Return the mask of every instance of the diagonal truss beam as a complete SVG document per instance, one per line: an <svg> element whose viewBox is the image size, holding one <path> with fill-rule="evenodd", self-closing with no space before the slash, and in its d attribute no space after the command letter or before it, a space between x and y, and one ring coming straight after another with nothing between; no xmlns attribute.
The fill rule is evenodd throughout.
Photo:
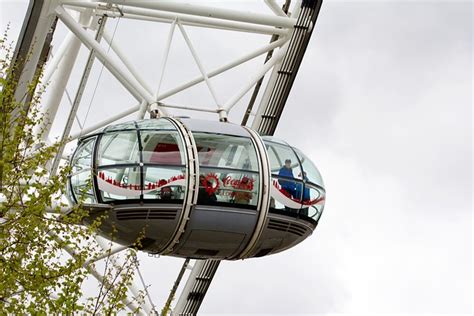
<svg viewBox="0 0 474 316"><path fill-rule="evenodd" d="M147 91L132 77L128 73L124 72L121 68L113 59L107 58L107 53L104 48L99 45L71 16L61 5L55 10L58 17L69 29L73 33L78 37L87 48L96 52L96 56L101 62L138 101L145 100L150 103L153 103L153 96Z"/></svg>
<svg viewBox="0 0 474 316"><path fill-rule="evenodd" d="M201 62L194 47L191 42L188 35L184 28L178 20L178 26L193 57L193 58L201 73L202 77L206 83L207 86L215 102L218 109L221 109L221 104L218 99L217 94Z"/></svg>
<svg viewBox="0 0 474 316"><path fill-rule="evenodd" d="M236 67L244 63L285 44L288 40L288 38L281 38L276 41L261 47L237 59L207 73L208 78L211 78ZM142 106L138 104L120 113L110 116L105 120L85 128L80 132L72 134L69 139L69 141L73 141L82 135L85 135L93 131L134 113L140 110ZM201 75L187 82L158 95L155 100L159 101L181 92L191 87L204 81L204 77ZM217 111L209 109L205 109L183 106L163 104L162 107L174 108L179 109L201 111L213 113L217 113ZM140 113L140 118L144 118L143 117Z"/></svg>
<svg viewBox="0 0 474 316"><path fill-rule="evenodd" d="M80 83L78 88L68 117L63 132L61 139L61 144L58 149L56 156L54 160L50 171L50 175L53 176L55 175L59 166L64 149L66 144L65 141L69 137L73 124L75 118L88 80L95 58L95 53L94 49L90 50L88 59L85 66L83 74L81 78ZM105 15L97 20L98 26L95 38L95 42L100 42L102 38L107 19Z"/></svg>
<svg viewBox="0 0 474 316"><path fill-rule="evenodd" d="M159 80L157 86L156 92L154 95L154 99L157 100L162 83L164 76L168 59L171 48L172 41L176 24L177 20L176 18L171 24L165 48L165 54L164 54L160 69L161 69L160 74Z"/></svg>
<svg viewBox="0 0 474 316"><path fill-rule="evenodd" d="M147 92L151 94L152 93L152 89L148 84L143 78L137 70L131 63L124 53L113 40L112 35L110 35L106 30L103 35L103 37L105 41L109 46L136 81L142 85Z"/></svg>

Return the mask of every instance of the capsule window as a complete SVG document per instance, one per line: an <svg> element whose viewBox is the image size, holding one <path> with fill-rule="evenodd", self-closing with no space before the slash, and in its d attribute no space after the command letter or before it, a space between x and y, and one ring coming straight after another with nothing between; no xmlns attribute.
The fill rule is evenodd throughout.
<svg viewBox="0 0 474 316"><path fill-rule="evenodd" d="M128 130L132 129L135 130L136 128L135 122L134 121L131 121L127 122L109 126L104 129L105 132L116 131Z"/></svg>
<svg viewBox="0 0 474 316"><path fill-rule="evenodd" d="M265 142L270 162L271 171L272 175L282 177L301 179L301 169L299 164L298 159L291 147L271 142Z"/></svg>
<svg viewBox="0 0 474 316"><path fill-rule="evenodd" d="M104 134L100 140L100 143L98 153L98 165L100 166L120 164L131 164L140 162L137 131L122 131L120 132L113 132Z"/></svg>
<svg viewBox="0 0 474 316"><path fill-rule="evenodd" d="M185 153L178 134L177 132L163 131L140 131L143 154L143 163L148 164L171 165L175 165L179 166L185 164Z"/></svg>
<svg viewBox="0 0 474 316"><path fill-rule="evenodd" d="M324 208L325 198L325 192L320 188L307 184L305 184L304 189L303 198L301 212L302 215L310 217L316 220L320 217Z"/></svg>
<svg viewBox="0 0 474 316"><path fill-rule="evenodd" d="M304 154L300 151L300 150L296 149L295 150L301 163L303 171L304 171L304 180L307 181L314 183L320 186L323 186L323 183L322 178L318 170L311 160Z"/></svg>
<svg viewBox="0 0 474 316"><path fill-rule="evenodd" d="M258 171L258 166L256 152L252 142L250 138L218 134L198 133L193 133L196 143L198 151L199 163L202 166L236 169L243 170Z"/></svg>
<svg viewBox="0 0 474 316"><path fill-rule="evenodd" d="M80 145L76 151L73 159L72 160L72 174L83 171L88 170L92 167L93 151L95 142L95 138L91 138L86 140L82 143Z"/></svg>
<svg viewBox="0 0 474 316"><path fill-rule="evenodd" d="M70 179L71 187L74 199L79 202L80 201L86 203L95 203L96 201L93 191L92 182L92 167L93 151L95 143L95 137L83 141L76 151L72 161L72 173Z"/></svg>
<svg viewBox="0 0 474 316"><path fill-rule="evenodd" d="M137 125L139 129L143 130L150 129L154 129L163 131L164 130L176 130L175 128L168 120L164 119L153 119L151 120L147 120L137 121Z"/></svg>
<svg viewBox="0 0 474 316"><path fill-rule="evenodd" d="M291 180L286 178L273 178L272 181L270 206L272 209L284 211L292 213L298 213L301 207L303 192L304 194L303 183L300 181L295 179Z"/></svg>
<svg viewBox="0 0 474 316"><path fill-rule="evenodd" d="M90 171L85 171L87 172L82 172L74 174L70 177L70 180L73 194L76 201L86 203L95 203L96 201L93 191L92 180Z"/></svg>
<svg viewBox="0 0 474 316"><path fill-rule="evenodd" d="M259 180L258 173L224 169L200 167L200 171L198 200L198 204L204 205L225 204L230 206L243 207L256 207L258 200L258 196Z"/></svg>
<svg viewBox="0 0 474 316"><path fill-rule="evenodd" d="M218 134L194 133L194 137L197 145L200 169L198 204L210 205L215 204L222 204L239 207L256 207L258 199L259 177L256 150L250 138Z"/></svg>
<svg viewBox="0 0 474 316"><path fill-rule="evenodd" d="M115 168L100 168L98 171L97 182L101 197L104 202L116 200L139 199L142 192L140 172L140 168L137 166L129 166L131 167Z"/></svg>
<svg viewBox="0 0 474 316"><path fill-rule="evenodd" d="M186 185L185 174L186 170L181 167L172 167L168 166L164 167L148 166L144 166L144 182L143 195L144 199L153 200L171 203L183 201L185 192Z"/></svg>

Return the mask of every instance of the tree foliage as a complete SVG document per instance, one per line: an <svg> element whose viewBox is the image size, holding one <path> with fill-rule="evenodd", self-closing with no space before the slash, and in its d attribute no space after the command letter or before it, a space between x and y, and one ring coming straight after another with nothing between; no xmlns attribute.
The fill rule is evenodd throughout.
<svg viewBox="0 0 474 316"><path fill-rule="evenodd" d="M114 314L125 308L126 303L143 300L143 295L129 299L127 288L134 276L135 256L134 250L129 250L122 263L118 262L116 258L109 255L97 265L93 263L104 251L93 238L100 224L100 218L87 226L81 224L88 213L79 205L73 208L63 198L69 171L68 167L63 165L54 176L49 176L47 166L56 153L60 144L50 145L41 141L42 130L37 127L42 126L43 120L38 108L44 89L40 84L39 76L29 83L27 93L20 97L14 95L17 84L15 74L18 68L18 61L12 62L12 44L7 42L6 32L0 40L0 110L1 114L0 129L0 177L1 181L0 202L0 313L29 314L69 314L73 313ZM103 281L87 299L83 292L83 283L90 279L92 274Z"/></svg>

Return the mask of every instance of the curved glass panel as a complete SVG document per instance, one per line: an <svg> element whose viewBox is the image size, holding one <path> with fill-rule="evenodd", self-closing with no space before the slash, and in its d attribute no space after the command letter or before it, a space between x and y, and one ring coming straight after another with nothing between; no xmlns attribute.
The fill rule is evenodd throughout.
<svg viewBox="0 0 474 316"><path fill-rule="evenodd" d="M224 169L212 168L200 168L200 178L198 198L198 204L205 205L216 205L224 203L239 206L251 206L255 207L257 205L258 197L259 180L258 173Z"/></svg>
<svg viewBox="0 0 474 316"><path fill-rule="evenodd" d="M90 172L82 172L71 176L71 184L73 192L75 199L79 202L90 203L94 203L95 199L92 188L91 176Z"/></svg>
<svg viewBox="0 0 474 316"><path fill-rule="evenodd" d="M79 145L71 162L72 170L72 174L70 177L70 182L73 198L78 202L91 203L95 203L96 201L93 191L92 180L92 169L93 152L96 138L92 137L84 140Z"/></svg>
<svg viewBox="0 0 474 316"><path fill-rule="evenodd" d="M271 192L270 208L277 211L291 213L289 214L304 216L317 220L323 211L325 199L325 194L322 189L305 184L298 180L290 181L295 194L292 194L286 189L281 186L278 179L274 177Z"/></svg>
<svg viewBox="0 0 474 316"><path fill-rule="evenodd" d="M303 184L301 181L295 180L291 180L272 177L271 199L270 203L270 207L277 210L284 210L290 212L297 213L301 207Z"/></svg>
<svg viewBox="0 0 474 316"><path fill-rule="evenodd" d="M316 167L310 159L299 150L295 148L295 150L302 165L304 180L307 181L317 184L321 186L324 186L322 178L320 173Z"/></svg>
<svg viewBox="0 0 474 316"><path fill-rule="evenodd" d="M309 217L315 220L318 219L324 206L324 189L309 184L310 182L318 185L323 186L322 179L317 169L314 165L302 152L280 142L275 142L275 139L270 137L263 137L267 150L270 162L272 175L272 182L270 208L274 211L290 214L299 217Z"/></svg>
<svg viewBox="0 0 474 316"><path fill-rule="evenodd" d="M258 171L258 164L256 150L250 138L218 134L198 133L193 133L197 147L199 160L199 165L204 166L234 169L241 169L253 171Z"/></svg>
<svg viewBox="0 0 474 316"><path fill-rule="evenodd" d="M72 169L72 173L75 173L90 169L92 167L93 151L95 143L95 137L84 140L82 143L81 142L75 153L71 163Z"/></svg>
<svg viewBox="0 0 474 316"><path fill-rule="evenodd" d="M71 185L74 198L77 202L90 203L96 203L95 195L94 195L92 183L91 170L88 171L80 172L72 175L70 178Z"/></svg>
<svg viewBox="0 0 474 316"><path fill-rule="evenodd" d="M141 131L140 134L142 144L143 156L143 163L148 164L173 165L185 165L185 155L184 148L181 142L181 140L177 132L165 131Z"/></svg>
<svg viewBox="0 0 474 316"><path fill-rule="evenodd" d="M297 157L291 147L284 145L271 142L265 142L266 147L270 162L271 171L272 175L283 177L301 179L301 169Z"/></svg>
<svg viewBox="0 0 474 316"><path fill-rule="evenodd" d="M265 135L260 137L265 141L267 141L277 143L285 146L289 146L289 144L285 141L273 136L267 136Z"/></svg>
<svg viewBox="0 0 474 316"><path fill-rule="evenodd" d="M182 202L184 198L186 185L185 176L186 169L181 167L172 167L168 166L164 167L146 166L144 168L144 179L143 198L157 200L164 202Z"/></svg>
<svg viewBox="0 0 474 316"><path fill-rule="evenodd" d="M182 118L181 121L190 130L194 133L195 132L199 132L215 134L221 134L237 136L242 137L249 137L249 132L244 128L240 125L234 124L229 122L225 123L214 121Z"/></svg>
<svg viewBox="0 0 474 316"><path fill-rule="evenodd" d="M98 166L120 164L126 164L137 163L140 161L137 131L122 131L120 132L113 132L104 134L100 140L98 152Z"/></svg>
<svg viewBox="0 0 474 316"><path fill-rule="evenodd" d="M300 212L302 215L310 217L316 220L319 218L324 208L325 198L325 193L321 189L305 184L303 198L303 203L302 201L303 206Z"/></svg>
<svg viewBox="0 0 474 316"><path fill-rule="evenodd" d="M183 202L185 190L186 154L183 143L174 125L166 119L137 121L138 131L134 122L130 122L111 127L103 134L97 147L97 159L98 171L97 182L100 195L99 200L105 203L117 200L136 200L140 199L151 200L158 202L164 201L172 203ZM119 130L133 127L133 130Z"/></svg>
<svg viewBox="0 0 474 316"><path fill-rule="evenodd" d="M101 197L104 202L116 200L139 199L142 192L140 166L130 166L132 167L108 168L101 168L98 173L97 182Z"/></svg>
<svg viewBox="0 0 474 316"><path fill-rule="evenodd" d="M139 121L136 122L138 126L139 129L148 129L169 130L176 130L176 129L171 122L165 119L151 119L147 120L143 120Z"/></svg>
<svg viewBox="0 0 474 316"><path fill-rule="evenodd" d="M102 131L106 132L122 130L125 130L136 129L136 126L134 121L131 121L123 123L114 125L112 125L107 127Z"/></svg>

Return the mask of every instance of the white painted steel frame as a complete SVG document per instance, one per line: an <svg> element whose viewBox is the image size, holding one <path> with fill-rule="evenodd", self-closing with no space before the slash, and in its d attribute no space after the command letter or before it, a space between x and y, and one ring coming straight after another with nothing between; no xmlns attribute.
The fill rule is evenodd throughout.
<svg viewBox="0 0 474 316"><path fill-rule="evenodd" d="M184 28L178 20L178 26L192 55L195 62L198 67L201 74L204 79L209 91L211 94L216 104L219 114L221 120L226 121L227 119L227 114L222 112L221 102L218 99L217 94L200 60Z"/></svg>
<svg viewBox="0 0 474 316"><path fill-rule="evenodd" d="M112 247L104 252L103 254L87 261L84 263L84 267L86 267L95 262L106 258L109 256L116 254L125 250L129 248L128 246L117 246L113 248Z"/></svg>
<svg viewBox="0 0 474 316"><path fill-rule="evenodd" d="M266 62L260 70L253 76L251 78L244 86L241 90L227 101L224 107L226 111L230 111L241 98L260 80L260 78L264 76L269 70L273 68L273 66L281 61L288 46L288 42L286 42L284 46Z"/></svg>
<svg viewBox="0 0 474 316"><path fill-rule="evenodd" d="M104 33L104 39L111 48L112 50L137 82L141 84L147 92L152 93L152 89L139 73L134 67L129 60L123 51L113 42L112 37L106 30Z"/></svg>
<svg viewBox="0 0 474 316"><path fill-rule="evenodd" d="M126 72L124 72L120 66L112 59L107 57L107 53L104 48L99 45L72 17L61 5L55 10L58 17L68 28L72 32L78 37L87 48L92 49L96 52L96 56L102 63L122 84L138 101L145 99L148 103L153 103L153 96L147 91L131 76Z"/></svg>
<svg viewBox="0 0 474 316"><path fill-rule="evenodd" d="M196 315L207 291L220 264L221 260L197 260L191 272L173 311L172 315Z"/></svg>
<svg viewBox="0 0 474 316"><path fill-rule="evenodd" d="M168 58L171 47L172 42L177 19L175 19L171 24L168 36L165 47L165 53L161 64L161 68L159 80L158 82L156 91L154 95L154 99L157 100L164 76L166 68Z"/></svg>
<svg viewBox="0 0 474 316"><path fill-rule="evenodd" d="M194 16L210 17L223 20L228 20L263 25L286 28L293 28L296 22L296 19L265 14L260 14L249 12L244 12L236 10L225 9L221 8L206 6L167 1L132 1L126 3L126 5L136 7L155 10L193 15ZM124 0L109 0L106 2L120 5L124 5Z"/></svg>
<svg viewBox="0 0 474 316"><path fill-rule="evenodd" d="M50 175L54 176L56 173L60 163L62 154L63 154L66 143L65 142L69 136L73 125L74 119L76 118L78 109L81 102L82 98L95 58L95 52L92 48L89 53L89 54L78 88L65 125L61 139L61 143L57 151L57 153L50 170ZM102 38L106 23L107 19L105 15L94 21L99 24L96 32L95 41L100 42Z"/></svg>
<svg viewBox="0 0 474 316"><path fill-rule="evenodd" d="M287 38L283 38L259 48L254 51L239 58L220 67L213 70L206 74L209 79L222 73L235 67L272 50L283 45L287 40ZM204 81L205 80L204 76L199 76L175 88L169 90L157 96L157 101L167 98L178 93L195 85Z"/></svg>
<svg viewBox="0 0 474 316"><path fill-rule="evenodd" d="M237 59L207 73L208 78L211 78L259 56L264 54L271 50L280 47L287 42L287 38L282 38L278 40L257 49ZM88 127L85 127L81 132L72 134L70 138L71 141L76 139L91 132L138 111L141 109L144 110L143 103L142 106L140 104L132 107L129 109L114 115L103 121ZM199 76L175 88L173 88L157 96L157 101L164 99L183 91L205 80L203 76ZM162 107L166 107L187 110L217 113L217 111L207 109L174 105L163 104ZM122 62L127 63L127 61L122 60ZM144 118L140 114L139 118ZM146 102L144 106L148 105Z"/></svg>
<svg viewBox="0 0 474 316"><path fill-rule="evenodd" d="M273 0L265 0L265 3L273 12L275 14L278 16L286 17L287 15L277 3Z"/></svg>
<svg viewBox="0 0 474 316"><path fill-rule="evenodd" d="M35 129L35 133L39 133L42 129L42 140L47 141L53 122L55 118L68 81L74 66L81 45L81 41L76 37L72 37L66 42L69 44L63 56L56 55L56 59L61 60L57 68L53 68L50 76L55 75L55 80L52 81L48 88L48 98L45 105L43 105L43 109L44 121L38 129Z"/></svg>
<svg viewBox="0 0 474 316"><path fill-rule="evenodd" d="M201 66L202 75L190 81L156 96L155 100L159 101L166 98L183 91L201 82L209 79L274 49L279 47L288 42L288 37L283 37L278 40L263 46L233 61L207 73L206 74ZM81 133L76 133L72 135L71 140L115 121L140 110L139 118L143 118L146 107L149 103L149 99L143 98L141 104L136 106L94 125L93 127L85 127ZM261 70L230 100L226 103L227 109L228 113L232 108L258 80L264 74L281 59L281 54L277 54L274 59L262 65ZM111 43L111 47L121 62L125 65L126 69L130 72L131 76L116 77L123 82L123 77L127 77L129 82L141 87L142 93L150 95L149 86L145 87L141 85L144 81L138 74L124 54L119 50L117 46ZM166 107L187 110L210 112L215 112L211 110L193 107L163 104L160 108L164 113L163 107ZM111 62L110 58L106 58L106 54L102 48L101 61L105 66L114 67L120 75L126 73L120 70L119 66L114 63L114 66L110 66ZM74 22L68 17L64 18L63 12L63 19L67 20L68 24L73 28ZM90 46L97 48L98 44L93 45L94 41L88 37L88 42ZM78 29L79 25L76 25L75 30L84 36L88 36L85 31L81 32ZM111 42L110 35L104 35L106 41ZM218 109L215 113L219 113L222 109ZM169 49L169 44L167 44L167 52ZM130 87L125 83L125 88ZM140 100L140 96L134 96ZM195 50L193 55L197 56ZM171 37L169 37L169 42L171 42ZM115 75L116 71L111 73ZM62 90L60 89L51 89L54 90ZM66 79L63 83L68 81Z"/></svg>
<svg viewBox="0 0 474 316"><path fill-rule="evenodd" d="M142 89L133 84L132 78L128 78L128 83L123 77L127 78L127 76L120 72L118 67L112 63L108 68L138 100L140 96L152 104L149 94L149 89ZM267 23L268 25L269 18L261 15L254 15L254 19L242 18L242 12L237 13L234 11L228 11L219 9L217 16L221 17L225 16L226 19L230 19L230 16L235 15L234 18L248 22L258 23L263 24ZM90 38L88 39L86 34L74 28L70 18L62 8L58 8L58 14L61 20L79 37L83 40L88 47L95 47ZM208 81L209 77L203 70L203 68L195 51L190 44L190 41L185 32L180 19L180 23L178 23L183 34L197 64L200 69L203 76L202 77L210 87L211 93L218 104L216 93L213 90ZM64 4L80 6L91 8L97 8L97 4L85 2L66 2ZM142 84L141 87L147 87L137 74L137 71L131 71L133 79L138 81ZM188 11L183 9L179 10L177 6L171 5L173 6L165 6L169 11L186 12ZM114 49L120 56L122 60L129 70L131 70L130 64L127 60L123 58L123 54L119 54L116 49ZM131 5L156 8L156 6L142 3L135 2ZM196 9L202 13L203 7L197 6L192 8L193 13ZM155 96L155 100L159 100L169 95L168 93L162 96ZM122 6L120 13L125 12L127 9ZM178 17L174 16L173 25ZM100 57L104 58L103 54L99 54ZM137 96L136 91L140 92L139 96ZM168 43L172 40L169 37ZM230 105L233 102L226 102ZM167 56L169 49L168 47L166 56ZM162 80L162 77L160 77L160 84ZM283 25L280 23L280 24L276 23L276 25ZM282 18L288 20L290 18ZM277 22L281 22L280 18ZM291 25L294 24L292 20ZM287 22L286 25L290 25ZM148 90L145 92L142 90Z"/></svg>
<svg viewBox="0 0 474 316"><path fill-rule="evenodd" d="M276 34L280 35L284 35L288 33L288 28L292 28L292 26L288 27L263 26L256 23L245 23L230 19L224 20L209 16L198 16L187 14L172 13L135 7L129 7L134 3L128 2L124 4L120 2L120 12L117 10L118 6L110 8L107 12L107 16L116 17L120 16L126 18L157 22L166 23L171 23L175 20L179 19L184 25L219 29L270 35ZM81 2L66 1L62 4L69 8L95 9L99 6L95 3L81 1ZM241 12L239 10L237 15L245 15L249 13Z"/></svg>
<svg viewBox="0 0 474 316"><path fill-rule="evenodd" d="M225 113L232 110L235 105L260 78L281 60L296 19L285 16L273 0L266 0L266 3L275 15L247 13L239 11L176 3L162 2L151 3L142 1L128 2L124 5L122 0L110 0L117 5L106 7L95 2L77 1L62 2L69 7L90 9L82 11L81 18L78 23L60 4L54 11L58 17L70 31L46 70L45 75L47 80L54 78L49 88L53 99L49 104L50 123L54 121L59 105L78 53L81 43L94 52L99 60L131 94L140 103L95 125L82 128L80 132L69 136L73 139L107 125L115 121L138 111L138 117L143 118L148 105L157 104L161 114L165 114L164 108L170 108L217 113L223 118ZM168 38L165 57L162 63L160 78L154 96L151 88L135 69L122 51L114 44L110 35L104 35L106 41L125 68L108 56L105 50L85 29L88 25L89 14L102 14L106 12L110 18L116 17L158 22L171 23L170 33ZM209 72L205 71L183 27L187 25L269 35L278 34L280 38L237 59ZM202 75L166 92L160 93L175 24L179 27L196 63ZM223 104L219 100L209 79L265 53L280 48L273 58L263 65L249 81L229 100ZM163 104L157 102L191 87L205 81L217 105L217 110L204 109L186 106ZM188 156L189 164L194 166L192 177L188 177L188 187L194 186L195 194L184 205L188 208L182 212L184 217L173 239L165 251L170 251L179 240L192 208L197 201L199 167L195 158ZM258 232L262 225L260 215L254 236L246 249L242 252L241 257L245 257L258 236ZM145 303L146 312L154 312L154 304L150 301L151 306ZM101 275L91 268L91 274L103 283ZM262 208L268 209L268 200L262 196ZM122 251L125 247L118 247L108 252L112 254ZM196 145L188 142L188 146L194 149L195 156L197 156ZM262 186L268 190L267 181L261 181ZM126 301L127 306L135 307L134 302ZM193 271L198 271L199 264L195 264ZM49 135L50 124L45 137ZM131 289L135 294L137 289Z"/></svg>
<svg viewBox="0 0 474 316"><path fill-rule="evenodd" d="M17 53L19 55L23 53L19 51L15 51L15 58L20 57L20 64L24 62L24 66L19 69L21 71L18 75L18 86L16 87L14 97L17 102L22 102L29 91L29 85L33 80L37 73L38 65L42 63L40 59L42 54L43 45L47 41L47 37L51 30L55 20L55 16L50 13L50 6L55 4L56 0L45 0L36 5L32 3L28 9L26 19L24 23L25 29L21 31L20 36L22 36L17 44L16 49L25 49L26 53L24 56L16 56ZM26 27L34 27L32 34L26 34ZM27 42L24 45L23 41Z"/></svg>
<svg viewBox="0 0 474 316"><path fill-rule="evenodd" d="M237 30L246 24L246 31L262 32L261 25L273 27L266 34L287 34L292 29L296 19L285 16L273 0L265 1L277 16L251 13L225 9L165 2L155 3L140 1L131 2L125 5L120 1L110 0L107 5L95 2L77 1L68 1L60 2L65 5L96 10L96 15L100 12L116 12L120 17L124 17L128 13L132 13L140 17L153 16L160 18L169 19L168 23L172 23L168 40L165 57L162 64L161 73L156 95L152 96L150 87L139 75L124 55L113 42L108 35L104 37L129 72L124 72L118 64L107 56L107 52L95 41L91 38L84 29L84 24L87 24L87 13L93 13L89 10L81 14L82 25L74 20L60 4L55 10L58 17L70 30L77 38L68 35L46 72L46 79L50 79L58 68L58 64L64 63L56 77L66 80L55 80L58 84L49 88L53 95L52 100L46 108L46 120L49 124L44 135L46 141L52 123L54 119L74 62L77 56L79 40L89 48L97 52L97 57L102 63L141 104L114 117L118 119L139 110L139 118L143 117L147 106L151 104L157 104L161 115L165 114L163 108L167 106L156 102L182 91L200 82L205 81L217 105L217 112L222 120L226 120L227 114L235 105L251 88L254 84L280 60L284 49L280 49L278 54L263 66L244 87L222 106L209 79L221 73L260 55L281 46L288 41L288 36L282 37L276 41L213 71L206 73L183 27L183 23L187 22L211 28L214 21L219 28L233 29ZM161 84L176 21L201 73L201 77L158 95ZM167 107L198 111L211 112L210 110L184 106L170 105ZM104 125L112 121L108 119L101 123ZM68 50L71 56L66 58ZM102 124L96 124L99 128Z"/></svg>
<svg viewBox="0 0 474 316"><path fill-rule="evenodd" d="M63 40L54 56L49 60L46 66L45 70L43 74L42 81L45 83L49 83L54 73L57 69L64 56L65 56L67 51L72 44L75 39L75 35L72 33L68 33L65 39Z"/></svg>
<svg viewBox="0 0 474 316"><path fill-rule="evenodd" d="M276 64L272 71L261 100L254 119L251 125L252 129L256 130L261 122L262 115L265 111L265 106L267 105L272 92L272 90L276 82L278 73L281 64L281 60ZM298 0L293 9L291 16L297 16L301 10L301 0ZM286 47L278 52L283 57L288 49L289 42L287 42Z"/></svg>

